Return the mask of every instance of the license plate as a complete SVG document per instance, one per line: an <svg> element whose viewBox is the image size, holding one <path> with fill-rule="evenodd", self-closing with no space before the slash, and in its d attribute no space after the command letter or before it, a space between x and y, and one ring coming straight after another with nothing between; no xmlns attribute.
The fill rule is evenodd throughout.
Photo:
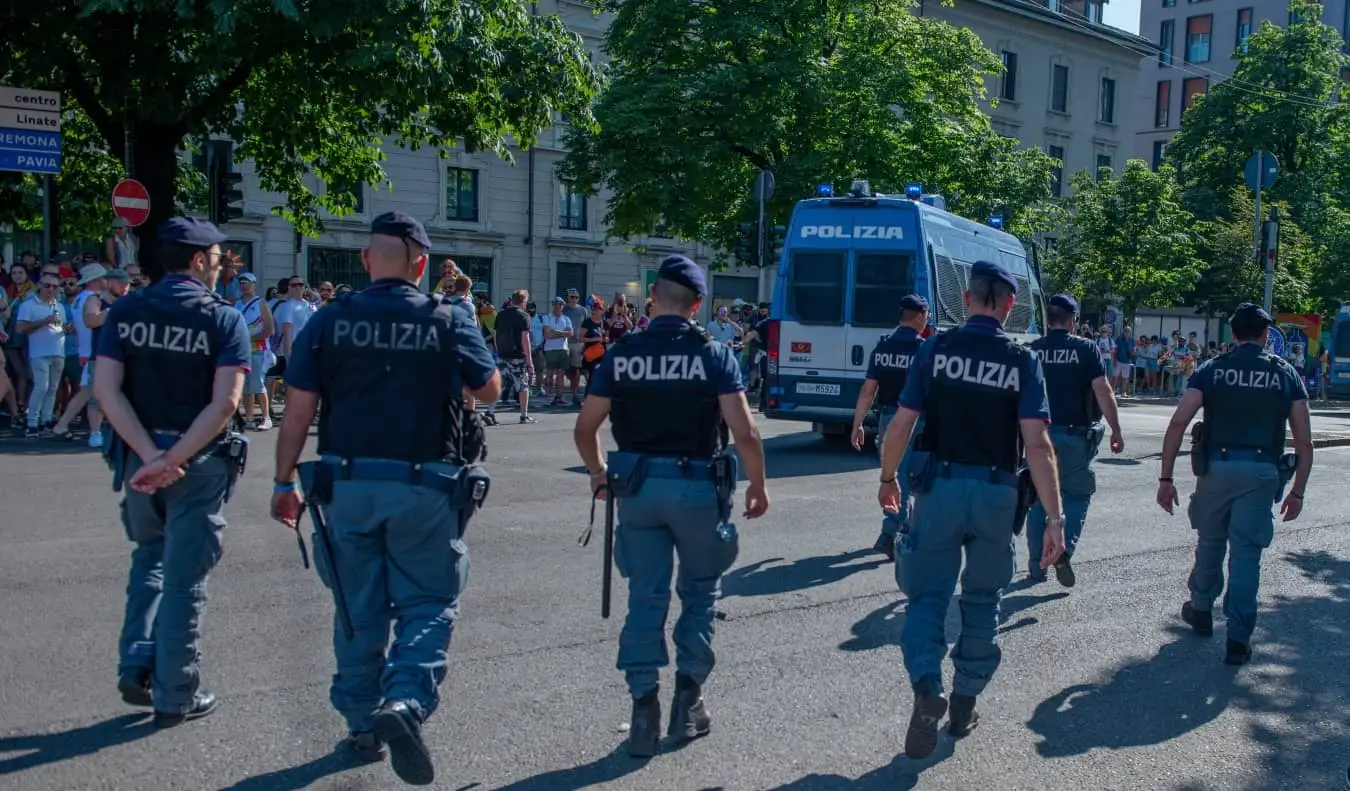
<svg viewBox="0 0 1350 791"><path fill-rule="evenodd" d="M837 384L829 384L805 382L797 383L795 392L798 394L806 394L832 396L837 396L841 394L841 386Z"/></svg>

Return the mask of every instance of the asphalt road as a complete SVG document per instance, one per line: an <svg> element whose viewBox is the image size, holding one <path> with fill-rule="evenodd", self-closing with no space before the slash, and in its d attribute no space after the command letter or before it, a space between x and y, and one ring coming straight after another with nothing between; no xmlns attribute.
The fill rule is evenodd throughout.
<svg viewBox="0 0 1350 791"><path fill-rule="evenodd" d="M1127 451L1099 464L1099 490L1077 559L1079 586L1069 593L1053 582L1011 590L1004 602L1004 665L982 701L983 723L973 736L918 763L898 755L910 701L895 640L905 612L889 568L867 551L877 531L875 456L827 445L790 423L766 422L772 508L767 518L741 524L741 561L726 580L718 638L720 664L706 690L715 723L710 737L642 764L619 752L629 705L614 659L625 591L616 589L616 619L599 619L599 545L576 546L590 503L570 439L572 415L540 413L536 426L506 421L492 432L493 499L471 528L473 564L441 710L427 727L441 775L437 788L563 791L590 787L671 791L959 788L1116 791L1316 791L1339 788L1350 754L1345 668L1350 664L1350 503L1344 496L1350 447L1320 451L1302 518L1281 528L1266 558L1255 662L1236 671L1221 664L1222 635L1207 641L1192 636L1178 622L1193 538L1182 516L1168 517L1152 503L1158 451L1169 408L1133 404L1124 409ZM0 789L374 789L400 786L386 765L351 769L330 756L344 726L329 706L331 600L312 573L302 571L292 536L267 518L272 441L258 434L249 478L227 510L230 526L204 622L205 679L223 702L208 719L157 734L114 690L115 652L128 550L104 467L91 451L0 437ZM1350 431L1350 411L1317 416L1318 432Z"/></svg>

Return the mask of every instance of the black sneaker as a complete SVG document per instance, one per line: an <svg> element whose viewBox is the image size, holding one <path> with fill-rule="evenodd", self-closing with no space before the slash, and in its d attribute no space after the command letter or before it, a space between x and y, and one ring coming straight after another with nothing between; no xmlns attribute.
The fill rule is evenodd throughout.
<svg viewBox="0 0 1350 791"><path fill-rule="evenodd" d="M640 698L633 700L629 737L627 743L627 752L631 757L644 758L653 756L658 752L660 736L660 726L661 712L659 698L659 688Z"/></svg>
<svg viewBox="0 0 1350 791"><path fill-rule="evenodd" d="M435 772L429 751L422 737L420 717L404 703L400 701L385 702L376 715L374 725L375 736L388 747L393 770L400 779L409 784L423 786L434 782Z"/></svg>
<svg viewBox="0 0 1350 791"><path fill-rule="evenodd" d="M1073 588L1076 582L1076 576L1071 564L1069 556L1065 555L1060 558L1054 565L1055 574L1059 583L1066 588Z"/></svg>
<svg viewBox="0 0 1350 791"><path fill-rule="evenodd" d="M915 701L904 744L904 752L910 759L923 759L932 754L938 743L938 732L940 723L948 708L948 701L941 693L940 682L925 678L915 685Z"/></svg>
<svg viewBox="0 0 1350 791"><path fill-rule="evenodd" d="M522 413L519 417L519 423L524 424L529 424L538 423L535 419L526 413Z"/></svg>
<svg viewBox="0 0 1350 791"><path fill-rule="evenodd" d="M30 427L25 430L24 438L31 439L35 439L41 437L41 432L39 428L35 427Z"/></svg>
<svg viewBox="0 0 1350 791"><path fill-rule="evenodd" d="M977 726L980 720L980 715L975 709L977 701L976 697L958 694L953 694L950 702L949 733L956 738L962 738L970 734Z"/></svg>
<svg viewBox="0 0 1350 791"><path fill-rule="evenodd" d="M1028 571L1028 579L1030 583L1037 584L1047 581L1047 574L1045 570L1039 567L1038 562L1036 565L1029 568Z"/></svg>
<svg viewBox="0 0 1350 791"><path fill-rule="evenodd" d="M153 706L151 692L151 671L147 668L136 668L122 672L119 676L117 687L123 701L128 705L140 707L149 707Z"/></svg>
<svg viewBox="0 0 1350 791"><path fill-rule="evenodd" d="M188 721L202 718L214 712L218 705L218 700L214 694L209 692L198 692L193 707L185 713L154 711L153 726L159 729L174 727Z"/></svg>
<svg viewBox="0 0 1350 791"><path fill-rule="evenodd" d="M683 741L689 741L707 735L710 731L711 719L701 694L701 686L690 677L682 674L676 674L676 687L673 699L667 735Z"/></svg>
<svg viewBox="0 0 1350 791"><path fill-rule="evenodd" d="M1226 651L1224 662L1229 665L1237 666L1246 665L1250 660L1252 655L1251 646L1228 638L1226 645Z"/></svg>
<svg viewBox="0 0 1350 791"><path fill-rule="evenodd" d="M1190 602L1185 602L1182 607L1181 616L1184 622L1191 626L1194 633L1199 636L1208 637L1213 636L1213 619L1211 611L1200 611L1195 609Z"/></svg>
<svg viewBox="0 0 1350 791"><path fill-rule="evenodd" d="M887 534L883 532L874 543L873 550L885 556L888 561L895 561L895 537Z"/></svg>
<svg viewBox="0 0 1350 791"><path fill-rule="evenodd" d="M351 732L340 746L341 751L358 761L366 763L377 763L383 761L387 756L387 751L377 735L372 731Z"/></svg>
<svg viewBox="0 0 1350 791"><path fill-rule="evenodd" d="M499 424L494 413L486 412L482 414L481 418L484 424L490 426L495 426Z"/></svg>

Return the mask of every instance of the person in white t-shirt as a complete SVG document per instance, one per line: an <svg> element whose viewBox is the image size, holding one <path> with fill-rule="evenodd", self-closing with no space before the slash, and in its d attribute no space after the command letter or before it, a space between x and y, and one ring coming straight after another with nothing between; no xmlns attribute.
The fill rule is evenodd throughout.
<svg viewBox="0 0 1350 791"><path fill-rule="evenodd" d="M314 306L304 299L305 283L303 278L297 275L288 280L288 290L286 300L278 309L273 321L280 329L282 348L280 354L283 358L289 358L292 344L315 311Z"/></svg>
<svg viewBox="0 0 1350 791"><path fill-rule="evenodd" d="M569 340L572 336L574 328L571 321L564 313L565 300L560 296L553 299L551 312L541 318L544 340L543 348L547 371L544 381L552 383L551 391L555 394L550 406L563 406L562 396L565 376L570 366Z"/></svg>
<svg viewBox="0 0 1350 791"><path fill-rule="evenodd" d="M29 401L26 437L50 436L56 399L65 362L65 337L76 330L72 324L67 323L65 309L57 299L63 282L57 273L44 273L41 278L37 296L24 301L18 308L17 331L28 336L28 356L33 378L33 388Z"/></svg>

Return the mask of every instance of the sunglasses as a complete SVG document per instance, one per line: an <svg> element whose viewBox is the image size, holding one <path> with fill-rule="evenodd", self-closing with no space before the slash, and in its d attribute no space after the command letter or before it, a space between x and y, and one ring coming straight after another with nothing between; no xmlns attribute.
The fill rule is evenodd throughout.
<svg viewBox="0 0 1350 791"><path fill-rule="evenodd" d="M68 280L63 282L64 287L74 287L78 285L78 282L74 280Z"/></svg>
<svg viewBox="0 0 1350 791"><path fill-rule="evenodd" d="M45 282L40 284L40 287L46 289L54 289L59 288L61 284L57 283L49 283Z"/></svg>
<svg viewBox="0 0 1350 791"><path fill-rule="evenodd" d="M291 288L304 287L306 283L302 282L290 282L287 287Z"/></svg>

